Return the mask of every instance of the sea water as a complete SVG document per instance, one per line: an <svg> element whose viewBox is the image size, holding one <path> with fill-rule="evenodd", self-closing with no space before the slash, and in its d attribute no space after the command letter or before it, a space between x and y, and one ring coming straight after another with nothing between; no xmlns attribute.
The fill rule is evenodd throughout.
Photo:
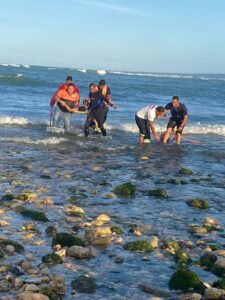
<svg viewBox="0 0 225 300"><path fill-rule="evenodd" d="M124 232L122 236L124 243L138 238L129 231L132 224L151 226L153 235L157 235L160 241L169 237L179 240L191 240L194 244L197 240L187 231L189 224L194 223L201 225L204 217L209 216L216 218L225 229L224 213L225 205L224 201L225 175L224 167L225 159L225 74L177 74L155 73L113 72L108 71L103 77L94 70L78 70L70 68L58 68L1 64L0 69L0 168L1 172L0 189L1 196L9 192L17 194L26 190L37 191L40 186L47 187L39 191L39 198L50 197L54 202L53 207L42 208L59 231L68 231L77 221L69 221L63 210L68 204L67 200L75 189L80 205L85 211L86 218L95 218L101 213L107 213L111 218L111 225L122 227ZM78 275L88 274L94 277L99 287L91 299L121 299L150 299L139 288L139 284L150 284L159 289L167 289L169 279L174 271L174 262L172 257L163 256L160 250L148 254L126 252L121 245L113 244L105 249L98 249L96 257L90 260L80 261L69 261L74 265L74 269L67 269L61 265L51 268L65 277L67 288L65 299L70 299L71 280ZM105 79L111 90L114 103L118 105L118 110L110 109L107 120L107 138L91 133L87 139L83 134L85 115L73 114L72 119L73 131L71 135L46 131L51 117L49 104L50 98L68 75L72 75L75 83L79 88L81 100L88 96L88 86L91 81L97 83L101 79ZM165 106L174 95L178 95L181 102L187 106L189 118L184 131L184 139L179 147L172 142L167 145L156 143L138 147L138 132L135 122L135 112L149 103ZM34 265L40 265L42 255L51 252L51 239L46 238L44 231L46 225L39 222L38 227L46 243L37 247L30 243L25 245L26 251L34 253L35 259ZM106 197L117 185L126 182L132 182L137 188L135 197L129 199L111 198ZM10 226L13 232L11 239L20 240L21 236L16 230L27 221L20 214L8 210L5 216L10 218ZM172 178L180 178L178 171L183 167L191 169L194 174L188 177L181 177L188 182L184 185L174 185L166 182ZM197 210L187 206L186 201L192 198L202 198L208 201L210 208L206 210ZM147 196L146 191L161 187L166 189L169 197L166 201ZM195 270L204 282L215 280L215 276L199 268ZM156 122L156 131L164 132L168 120L162 119ZM223 237L208 236L223 247L224 243ZM11 179L20 179L23 183L15 187L11 183ZM123 257L124 263L119 265L115 263L113 257ZM31 165L33 169L28 172L24 166ZM86 299L78 294L72 298ZM5 234L8 230L1 227L1 233ZM50 179L46 179L43 175L48 175ZM161 180L163 185L156 185ZM199 253L194 253L196 260ZM190 181L197 178L201 181ZM78 235L83 235L82 229Z"/></svg>

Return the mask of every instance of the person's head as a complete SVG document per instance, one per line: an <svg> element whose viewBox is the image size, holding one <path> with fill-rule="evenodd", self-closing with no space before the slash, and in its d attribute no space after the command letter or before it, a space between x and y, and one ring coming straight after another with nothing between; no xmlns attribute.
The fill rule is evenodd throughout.
<svg viewBox="0 0 225 300"><path fill-rule="evenodd" d="M165 108L161 106L158 106L156 109L156 118L158 119L165 114Z"/></svg>
<svg viewBox="0 0 225 300"><path fill-rule="evenodd" d="M75 87L74 89L74 84L73 83L69 83L68 86L67 90L70 95L74 93Z"/></svg>
<svg viewBox="0 0 225 300"><path fill-rule="evenodd" d="M98 86L94 83L90 83L89 85L89 89L91 93L94 93L98 91Z"/></svg>
<svg viewBox="0 0 225 300"><path fill-rule="evenodd" d="M72 76L67 76L66 78L66 82L67 84L72 83L73 83L73 79Z"/></svg>
<svg viewBox="0 0 225 300"><path fill-rule="evenodd" d="M106 84L106 81L102 79L102 80L99 81L99 88L102 89L103 89Z"/></svg>
<svg viewBox="0 0 225 300"><path fill-rule="evenodd" d="M178 108L179 106L179 97L177 96L173 96L173 97L171 101L174 108Z"/></svg>

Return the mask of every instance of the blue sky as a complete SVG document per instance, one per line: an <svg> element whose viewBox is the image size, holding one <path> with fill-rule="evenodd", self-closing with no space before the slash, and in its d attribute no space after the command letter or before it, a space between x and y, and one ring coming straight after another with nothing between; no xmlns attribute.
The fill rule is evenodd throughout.
<svg viewBox="0 0 225 300"><path fill-rule="evenodd" d="M225 73L225 0L92 0L7 0L1 1L0 20L0 34L1 40L0 63L16 63L40 65L132 71L161 72Z"/></svg>

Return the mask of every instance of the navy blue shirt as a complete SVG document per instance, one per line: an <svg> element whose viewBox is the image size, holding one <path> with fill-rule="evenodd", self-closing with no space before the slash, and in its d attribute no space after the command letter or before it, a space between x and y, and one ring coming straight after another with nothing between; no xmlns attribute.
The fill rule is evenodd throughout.
<svg viewBox="0 0 225 300"><path fill-rule="evenodd" d="M170 103L168 103L165 107L166 110L170 110L172 116L171 119L175 121L179 121L183 120L184 116L188 115L187 114L187 109L185 105L181 103L179 103L179 106L176 110L173 106L171 101Z"/></svg>
<svg viewBox="0 0 225 300"><path fill-rule="evenodd" d="M94 109L95 109L99 108L102 104L103 100L101 94L98 92L100 91L93 93L89 93L90 103L89 108Z"/></svg>

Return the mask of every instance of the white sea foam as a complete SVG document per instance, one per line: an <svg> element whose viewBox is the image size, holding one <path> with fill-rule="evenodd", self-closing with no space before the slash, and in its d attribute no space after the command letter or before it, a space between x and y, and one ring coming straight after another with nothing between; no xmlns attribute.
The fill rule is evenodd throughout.
<svg viewBox="0 0 225 300"><path fill-rule="evenodd" d="M0 78L10 78L14 76L8 75L6 75L0 74Z"/></svg>
<svg viewBox="0 0 225 300"><path fill-rule="evenodd" d="M107 72L104 70L97 70L97 74L102 75L106 75Z"/></svg>
<svg viewBox="0 0 225 300"><path fill-rule="evenodd" d="M2 63L1 66L6 66L7 68L8 64L4 63Z"/></svg>
<svg viewBox="0 0 225 300"><path fill-rule="evenodd" d="M23 77L23 74L19 73L15 75L17 76L15 77Z"/></svg>
<svg viewBox="0 0 225 300"><path fill-rule="evenodd" d="M190 134L209 135L209 134L221 136L225 136L225 125L221 124L204 124L199 123L195 124L188 124L185 128L184 134ZM25 125L42 125L40 126L47 125L48 127L49 122L47 119L43 120L29 120L26 118L22 117L4 116L0 116L0 125L18 125L22 126ZM105 124L105 128L110 131L111 130L116 130L123 131L129 133L138 133L138 129L136 123L134 122L132 123L128 123L120 124L120 126L108 123ZM80 125L80 123L75 123L74 128L72 133L79 136L83 136L83 126ZM63 133L64 129L63 128L47 127L46 131L49 132L59 133ZM156 131L161 132L165 132L166 124L163 125L155 123Z"/></svg>
<svg viewBox="0 0 225 300"><path fill-rule="evenodd" d="M225 136L225 125L219 124L212 125L208 124L198 124L196 125L189 125L185 126L184 134L193 134L206 135L210 134L214 135ZM138 129L136 124L134 123L125 123L120 126L120 128L115 128L126 132L134 133L138 133ZM157 132L164 132L166 127L164 124L164 126L156 124L155 127ZM111 128L107 128L110 129L114 129L114 127L112 125Z"/></svg>
<svg viewBox="0 0 225 300"><path fill-rule="evenodd" d="M201 76L192 74L177 74L159 73L137 73L131 72L115 71L111 71L108 73L118 75L137 76L148 77L163 78L182 79L195 79L209 81L215 80L218 81L225 81L225 78L221 77L211 77Z"/></svg>
<svg viewBox="0 0 225 300"><path fill-rule="evenodd" d="M9 64L9 66L14 67L20 67L20 65L18 64Z"/></svg>
<svg viewBox="0 0 225 300"><path fill-rule="evenodd" d="M130 72L114 71L109 72L112 74L120 75L137 76L149 77L164 78L169 78L186 79L191 79L195 78L191 75L175 74L153 73L136 73Z"/></svg>
<svg viewBox="0 0 225 300"><path fill-rule="evenodd" d="M5 142L23 143L27 144L44 145L53 145L62 143L68 141L68 139L62 138L50 137L52 138L40 139L36 140L32 139L29 137L0 137L0 141Z"/></svg>
<svg viewBox="0 0 225 300"><path fill-rule="evenodd" d="M77 69L77 71L85 73L88 71L85 69Z"/></svg>
<svg viewBox="0 0 225 300"><path fill-rule="evenodd" d="M21 65L25 68L31 68L31 66L27 64L26 64Z"/></svg>
<svg viewBox="0 0 225 300"><path fill-rule="evenodd" d="M9 124L10 126L10 124L25 125L29 123L28 119L23 117L19 117L7 116L0 116L0 124L5 125Z"/></svg>

